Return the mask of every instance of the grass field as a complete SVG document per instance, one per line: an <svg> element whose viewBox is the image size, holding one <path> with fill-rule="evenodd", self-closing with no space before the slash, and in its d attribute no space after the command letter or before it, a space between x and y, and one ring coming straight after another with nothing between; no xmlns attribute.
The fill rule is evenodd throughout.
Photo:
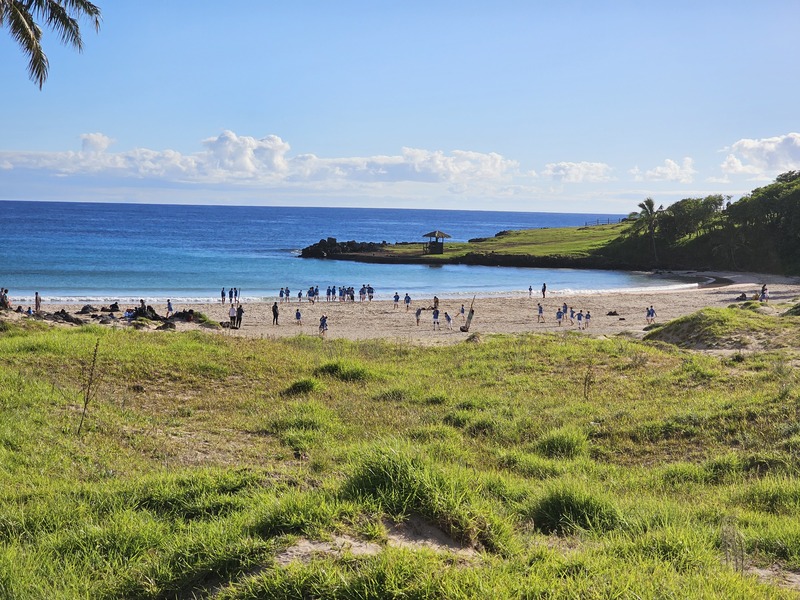
<svg viewBox="0 0 800 600"><path fill-rule="evenodd" d="M468 243L450 242L445 239L445 253L441 255L423 255L430 260L439 260L445 262L460 258L469 253L475 253L507 255L521 255L537 257L586 257L593 251L603 247L614 240L630 226L626 223L618 224L563 228L548 228L528 230L512 230L490 238ZM408 258L422 256L423 244L419 243L389 245L383 248L382 252L391 256Z"/></svg>
<svg viewBox="0 0 800 600"><path fill-rule="evenodd" d="M783 329L800 325L796 316L749 318L747 309L729 308L697 316L706 337L733 337L744 323L752 336L783 332L784 348L711 356L655 340L593 339L572 335L489 336L449 347L416 347L381 341L352 342L303 337L280 340L256 340L201 333L158 333L90 327L66 329L0 321L0 598L794 598L800 559L800 385L796 339Z"/></svg>

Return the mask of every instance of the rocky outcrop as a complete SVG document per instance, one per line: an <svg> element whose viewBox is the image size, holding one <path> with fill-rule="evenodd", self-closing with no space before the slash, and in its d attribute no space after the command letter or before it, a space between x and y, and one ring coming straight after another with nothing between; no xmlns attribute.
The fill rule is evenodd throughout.
<svg viewBox="0 0 800 600"><path fill-rule="evenodd" d="M319 242L306 247L301 250L301 257L306 258L331 258L343 254L353 254L375 252L387 245L385 241L380 243L370 242L358 242L354 240L343 242L338 242L336 238L328 237L330 238L320 240Z"/></svg>

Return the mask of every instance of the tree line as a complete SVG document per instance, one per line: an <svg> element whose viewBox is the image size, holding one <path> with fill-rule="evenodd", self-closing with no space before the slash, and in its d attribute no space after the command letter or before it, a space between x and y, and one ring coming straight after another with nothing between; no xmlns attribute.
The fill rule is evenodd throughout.
<svg viewBox="0 0 800 600"><path fill-rule="evenodd" d="M649 267L674 268L715 268L777 272L792 274L800 274L800 171L789 171L778 176L774 182L754 190L737 201L731 203L731 196L711 195L701 198L685 198L667 207L657 206L651 197L638 204L639 211L631 213L628 218L631 225L612 250L619 256L645 256Z"/></svg>

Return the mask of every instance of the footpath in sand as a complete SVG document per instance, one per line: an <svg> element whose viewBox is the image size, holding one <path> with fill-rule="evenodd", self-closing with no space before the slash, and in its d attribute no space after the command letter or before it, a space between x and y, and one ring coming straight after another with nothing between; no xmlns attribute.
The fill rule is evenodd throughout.
<svg viewBox="0 0 800 600"><path fill-rule="evenodd" d="M641 337L646 326L646 309L652 305L657 313L656 322L663 323L708 307L724 307L734 303L742 292L750 298L766 283L770 291L770 304L797 302L800 297L800 279L745 273L703 273L725 282L711 286L673 290L656 288L648 291L617 291L580 295L565 295L554 289L544 300L535 290L533 296L478 298L474 301L475 314L469 333L479 334L577 331L577 322L571 326L568 317L558 327L555 311L564 304L591 316L589 327L580 333L593 336L625 334ZM223 335L269 338L288 337L300 334L318 335L320 315L328 315L327 337L333 339L385 339L421 345L453 344L465 340L469 334L459 331L463 322L460 312L462 300L442 298L439 304L441 329L434 331L432 320L433 298L413 298L410 310L406 310L402 298L397 309L392 301L327 302L324 297L315 304L293 301L279 304L279 325L272 325L272 302L245 303L241 329L219 329ZM216 322L228 322L228 303L175 305L177 311L192 309L203 313ZM74 314L81 306L52 305L44 302L43 311L54 312L63 308ZM176 321L176 330L204 329L200 324ZM544 322L537 322L537 303L543 306ZM453 316L452 329L448 329L444 312ZM300 308L303 324L296 324L295 313ZM421 307L420 325L416 325L415 310ZM153 306L160 315L165 314L165 307ZM467 312L471 303L469 299L463 302ZM84 315L86 322L97 322Z"/></svg>

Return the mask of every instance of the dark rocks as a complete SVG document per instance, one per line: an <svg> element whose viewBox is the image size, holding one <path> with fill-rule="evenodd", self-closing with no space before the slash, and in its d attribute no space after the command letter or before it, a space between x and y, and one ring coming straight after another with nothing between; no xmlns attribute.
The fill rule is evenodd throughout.
<svg viewBox="0 0 800 600"><path fill-rule="evenodd" d="M65 322L77 325L84 325L85 321L77 317L72 315L62 308L61 310L54 313L52 315L53 320L63 322Z"/></svg>
<svg viewBox="0 0 800 600"><path fill-rule="evenodd" d="M108 307L102 307L99 312L120 312L120 308L118 303L114 302Z"/></svg>
<svg viewBox="0 0 800 600"><path fill-rule="evenodd" d="M377 251L381 249L385 243L382 244L373 242L358 242L353 240L345 242L339 242L334 238L321 239L318 243L306 247L301 250L301 257L306 258L328 258L340 254L365 253Z"/></svg>
<svg viewBox="0 0 800 600"><path fill-rule="evenodd" d="M76 313L84 315L98 312L98 309L89 304L82 306L82 308Z"/></svg>

